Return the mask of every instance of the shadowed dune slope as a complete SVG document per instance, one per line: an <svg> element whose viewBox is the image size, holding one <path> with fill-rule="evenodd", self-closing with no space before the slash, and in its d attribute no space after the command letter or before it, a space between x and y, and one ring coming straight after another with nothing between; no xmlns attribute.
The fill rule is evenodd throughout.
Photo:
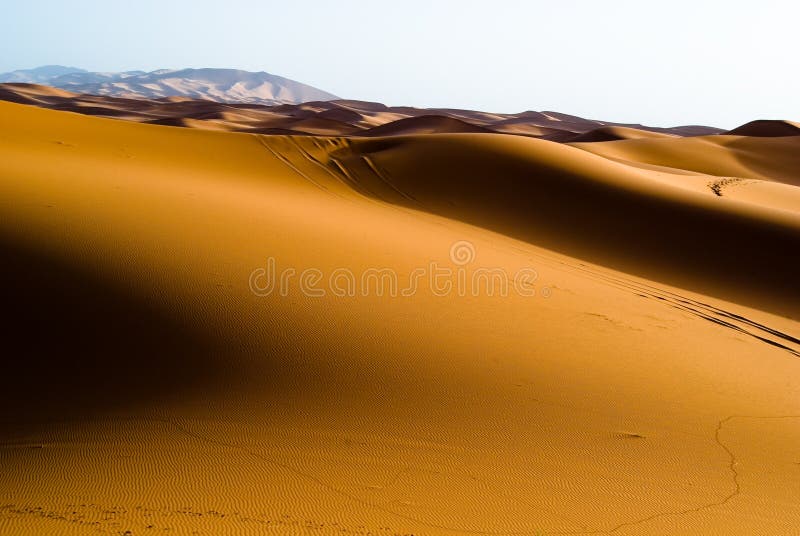
<svg viewBox="0 0 800 536"><path fill-rule="evenodd" d="M733 135L748 136L769 137L800 136L800 123L782 120L756 120L731 130L726 134Z"/></svg>
<svg viewBox="0 0 800 536"><path fill-rule="evenodd" d="M615 127L603 127L578 135L568 141L573 142L592 142L613 141L627 139L654 138L663 138L674 137L667 134L647 131L626 127Z"/></svg>
<svg viewBox="0 0 800 536"><path fill-rule="evenodd" d="M3 260L0 276L8 285L3 293L4 307L15 312L5 322L5 340L9 357L3 360L3 373L0 379L0 430L7 432L11 423L68 420L101 414L121 408L171 398L176 388L189 389L196 385L206 385L211 374L220 379L229 372L224 364L210 357L217 351L212 337L159 311L156 305L126 291L102 274L91 273L61 258L24 245L4 235L0 248Z"/></svg>
<svg viewBox="0 0 800 536"><path fill-rule="evenodd" d="M792 534L799 524L800 348L796 285L797 211L759 186L797 187L753 177L751 185L716 184L717 176L591 153L591 147L689 140L632 140L572 146L517 136L474 133L365 138L270 136L173 127L92 117L3 102L0 106L0 269L6 313L0 399L0 534L416 534L612 534L620 536L675 534ZM735 152L717 144L715 157Z"/></svg>
<svg viewBox="0 0 800 536"><path fill-rule="evenodd" d="M8 83L6 84L0 84L0 100L22 104L43 105L49 104L53 102L62 102L65 100L78 98L78 94L64 90L51 87L34 84L26 84Z"/></svg>
<svg viewBox="0 0 800 536"><path fill-rule="evenodd" d="M800 215L769 206L718 198L711 188L689 190L696 177L677 175L666 178L551 142L510 137L471 135L442 138L402 138L351 142L353 152L335 156L352 168L353 176L365 190L406 205L486 227L553 250L646 277L785 314L796 314L800 296L796 278L800 263L790 252L800 247ZM767 270L770 277L760 277Z"/></svg>

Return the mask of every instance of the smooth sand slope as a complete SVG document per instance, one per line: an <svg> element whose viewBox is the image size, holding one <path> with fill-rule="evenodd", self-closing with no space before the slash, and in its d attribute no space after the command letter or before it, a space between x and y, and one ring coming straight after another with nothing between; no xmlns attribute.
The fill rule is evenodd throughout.
<svg viewBox="0 0 800 536"><path fill-rule="evenodd" d="M694 145L660 146L696 140L657 138L565 145L526 137L473 133L364 138L267 136L141 124L0 102L0 246L3 250L4 353L0 395L0 534L646 534L793 535L800 524L800 362L797 271L800 228L791 138L697 140L711 162L702 163ZM354 295L335 295L325 283L340 268L359 274L374 268L392 270L404 289L414 273L433 264L452 273L450 293L423 278L414 294L393 296L359 284ZM486 268L517 274L532 268L517 284L528 293L459 293L459 279ZM268 267L271 257L279 270L296 269L286 291L257 296L251 289L254 270ZM319 277L310 286L329 290L317 298L300 289L299 273L311 267ZM265 288L264 271L256 273L256 290ZM682 155L669 167L662 154Z"/></svg>

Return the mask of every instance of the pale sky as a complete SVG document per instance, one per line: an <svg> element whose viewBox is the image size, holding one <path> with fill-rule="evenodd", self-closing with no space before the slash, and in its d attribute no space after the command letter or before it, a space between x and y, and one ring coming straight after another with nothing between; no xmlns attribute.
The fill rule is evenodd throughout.
<svg viewBox="0 0 800 536"><path fill-rule="evenodd" d="M225 67L267 72L291 78L347 98L376 101L392 105L465 108L501 112L551 110L604 120L664 126L695 123L730 128L757 118L800 119L800 75L797 40L800 3L794 0L542 1L403 0L271 1L220 0L59 1L12 1L4 5L0 26L0 72L49 64L57 64L109 71L191 67Z"/></svg>

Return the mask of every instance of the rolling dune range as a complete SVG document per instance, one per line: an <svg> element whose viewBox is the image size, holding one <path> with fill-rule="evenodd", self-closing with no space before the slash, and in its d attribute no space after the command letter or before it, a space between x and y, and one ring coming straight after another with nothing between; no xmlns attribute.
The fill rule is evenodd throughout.
<svg viewBox="0 0 800 536"><path fill-rule="evenodd" d="M264 108L175 101L137 101L65 94L43 87L5 84L0 105L0 221L7 353L0 388L0 533L5 534L690 534L795 534L800 522L800 336L798 138L788 123L754 123L728 136L696 128L658 132L550 114L511 117L463 111L415 111L342 101ZM310 295L294 285L284 295L253 292L253 276L272 257L280 269L351 270L390 269L403 281L432 262L456 271L535 269L531 295L439 292L426 280L410 295ZM452 255L455 243L466 247L466 262Z"/></svg>
<svg viewBox="0 0 800 536"><path fill-rule="evenodd" d="M517 114L501 114L451 109L421 109L409 107L388 107L379 103L345 100L330 100L268 106L257 104L216 102L207 100L195 100L185 97L169 97L157 99L125 98L74 93L62 89L33 84L7 83L0 85L0 100L21 103L97 116L174 126L265 134L382 136L433 133L494 132L538 137L555 141L597 141L630 137L668 135L694 135L720 133L719 129L701 126L687 126L663 129L633 125L623 126L552 112L527 111Z"/></svg>

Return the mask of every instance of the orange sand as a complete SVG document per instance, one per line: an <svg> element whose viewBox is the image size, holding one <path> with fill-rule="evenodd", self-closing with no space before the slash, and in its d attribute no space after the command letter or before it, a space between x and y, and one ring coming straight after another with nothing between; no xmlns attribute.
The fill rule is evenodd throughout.
<svg viewBox="0 0 800 536"><path fill-rule="evenodd" d="M84 116L0 102L0 234L7 348L0 383L0 534L653 534L794 535L800 525L800 353L797 282L800 227L796 157L799 138L649 138L570 145L518 136L472 133L356 139L270 136L167 127ZM405 279L418 267L535 269L536 279L527 282L536 295L437 295L425 283L412 295L307 296L294 285L286 295L257 296L250 290L250 276L272 256L281 268L354 271L386 267ZM460 266L450 247L465 242L475 258Z"/></svg>

